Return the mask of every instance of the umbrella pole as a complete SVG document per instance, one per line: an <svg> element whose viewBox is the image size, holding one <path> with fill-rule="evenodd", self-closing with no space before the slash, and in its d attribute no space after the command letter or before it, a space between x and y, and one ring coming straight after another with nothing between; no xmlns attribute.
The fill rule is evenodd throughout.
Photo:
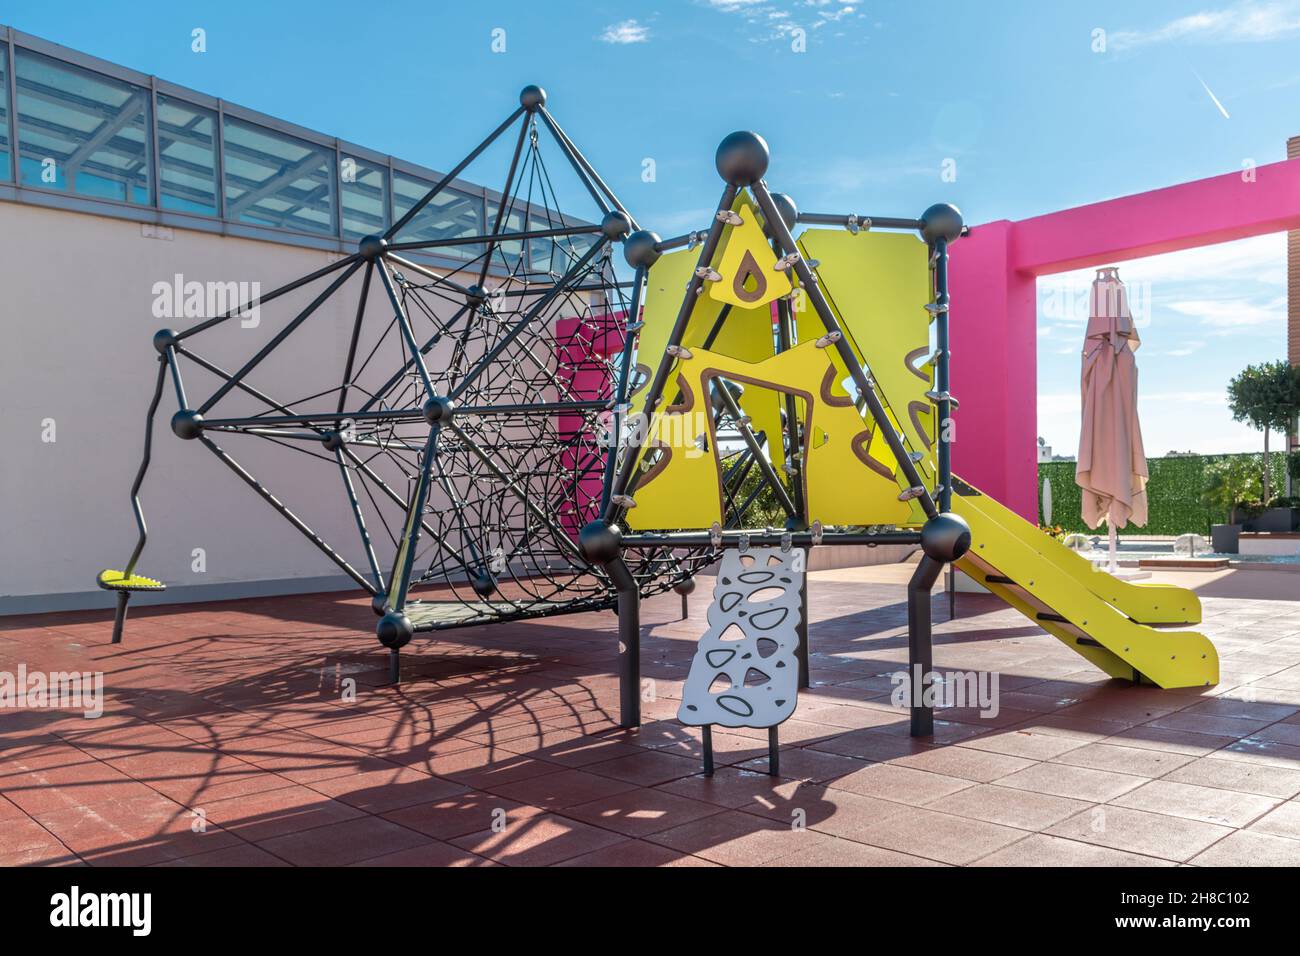
<svg viewBox="0 0 1300 956"><path fill-rule="evenodd" d="M1117 571L1117 532L1115 527L1108 516L1109 560L1108 573L1114 575Z"/></svg>

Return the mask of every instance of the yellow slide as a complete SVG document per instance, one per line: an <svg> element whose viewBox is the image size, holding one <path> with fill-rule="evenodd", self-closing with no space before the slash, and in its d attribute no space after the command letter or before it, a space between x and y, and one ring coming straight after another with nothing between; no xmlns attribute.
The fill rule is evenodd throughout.
<svg viewBox="0 0 1300 956"><path fill-rule="evenodd" d="M1200 621L1200 603L1191 591L1173 586L1123 582L1102 571L1013 512L957 479L951 508L971 526L973 546L957 567L1114 678L1143 679L1164 688L1203 686L1218 683L1218 654L1209 640L1197 632L1158 630L1148 625L1195 623Z"/></svg>

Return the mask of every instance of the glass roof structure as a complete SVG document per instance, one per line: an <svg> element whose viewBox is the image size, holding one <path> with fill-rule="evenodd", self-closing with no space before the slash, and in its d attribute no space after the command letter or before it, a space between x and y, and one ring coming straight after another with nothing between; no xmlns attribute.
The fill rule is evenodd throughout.
<svg viewBox="0 0 1300 956"><path fill-rule="evenodd" d="M351 253L360 237L385 231L443 177L437 171L382 154L0 26L0 199L179 227ZM459 179L435 198L394 238L398 241L422 241L488 233L488 215L495 215L498 192ZM482 254L482 248L464 244L418 255L423 261L452 267ZM519 255L551 253L516 243L504 253L514 261ZM532 227L546 212L528 216Z"/></svg>

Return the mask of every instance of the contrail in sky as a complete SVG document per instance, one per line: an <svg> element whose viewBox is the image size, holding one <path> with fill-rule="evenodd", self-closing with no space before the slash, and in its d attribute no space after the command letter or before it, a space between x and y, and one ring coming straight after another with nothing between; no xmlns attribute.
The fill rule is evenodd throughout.
<svg viewBox="0 0 1300 956"><path fill-rule="evenodd" d="M1193 69L1194 74L1218 110L1225 119L1230 119L1229 113L1214 93L1200 76Z"/></svg>

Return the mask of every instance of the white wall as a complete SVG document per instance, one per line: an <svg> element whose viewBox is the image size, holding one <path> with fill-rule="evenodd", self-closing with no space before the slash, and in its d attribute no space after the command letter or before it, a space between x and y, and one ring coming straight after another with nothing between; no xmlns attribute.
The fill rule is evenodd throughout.
<svg viewBox="0 0 1300 956"><path fill-rule="evenodd" d="M264 242L175 230L171 241L145 237L140 223L0 202L0 457L0 613L111 605L111 597L95 588L95 575L105 567L122 568L137 535L127 494L141 455L144 417L158 363L151 336L160 326L187 327L194 319L159 320L151 313L155 284L181 272L188 280L261 282L263 293L340 258L335 254ZM155 426L154 461L142 493L151 539L137 570L169 583L168 600L326 588L348 579L201 445L176 439L168 425L177 403L168 385ZM286 453L256 438L217 436L222 445L327 539L343 543L348 559L365 568L337 471L328 467L286 467ZM282 400L303 397L327 378L340 379L360 287L359 276L328 302L247 381ZM258 328L241 328L234 322L190 340L197 352L233 372L323 288L328 278L264 307ZM194 406L213 391L217 380L205 374L186 379ZM206 551L206 573L191 570L194 548ZM54 420L56 441L42 442L44 421ZM371 305L381 302L382 288L374 282Z"/></svg>

